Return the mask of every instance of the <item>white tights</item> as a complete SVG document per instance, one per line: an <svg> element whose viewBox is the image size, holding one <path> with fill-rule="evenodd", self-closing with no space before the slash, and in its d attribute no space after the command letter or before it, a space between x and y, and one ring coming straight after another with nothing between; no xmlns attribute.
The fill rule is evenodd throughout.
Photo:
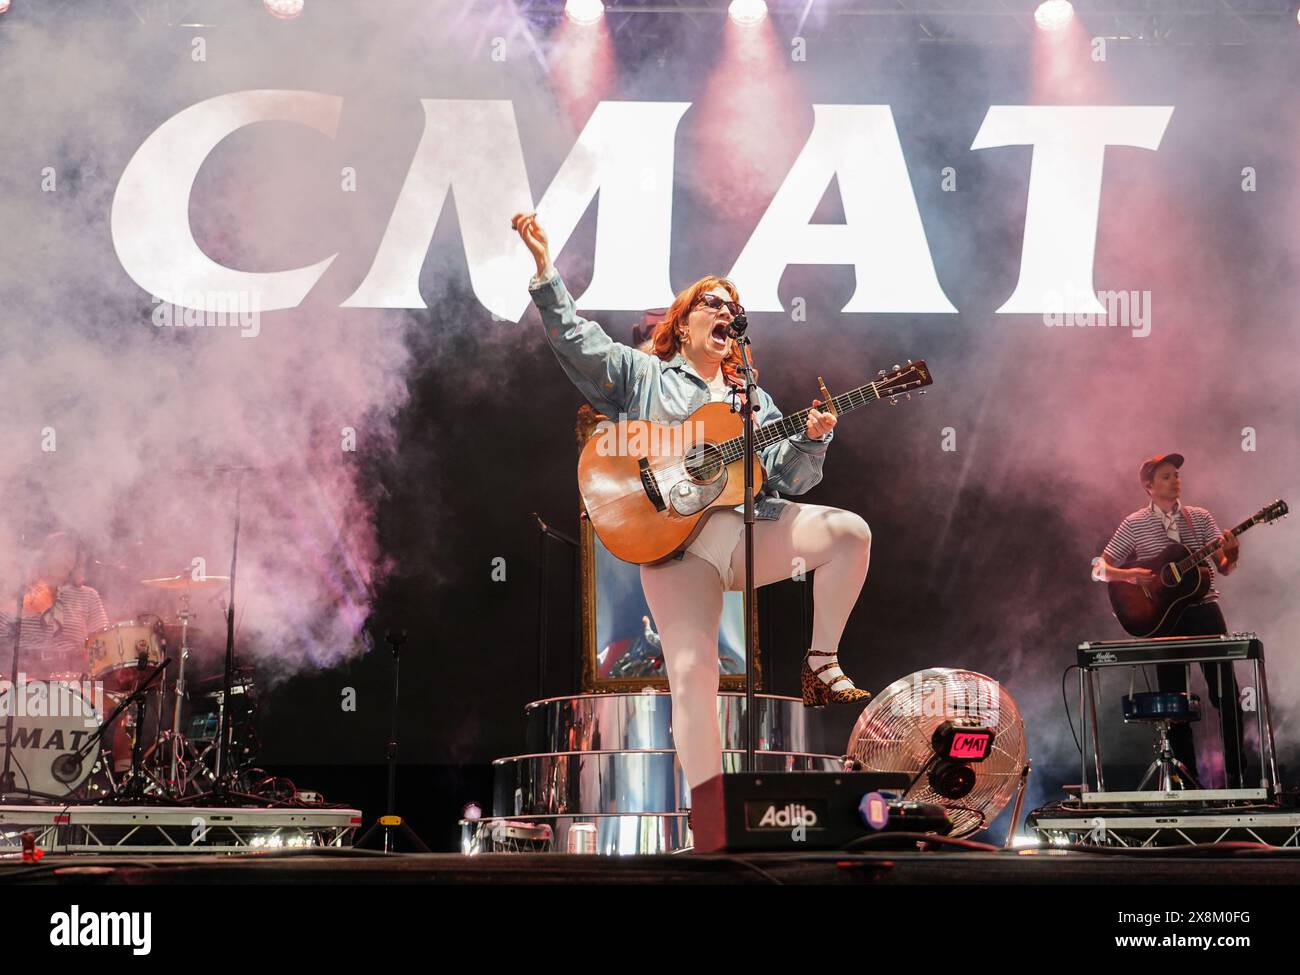
<svg viewBox="0 0 1300 975"><path fill-rule="evenodd" d="M643 590L661 638L672 698L673 734L678 757L688 783L692 788L723 771L716 701L719 684L718 637L724 590L718 571L708 562L688 552L682 559L640 568ZM754 536L755 587L760 587L816 569L813 588L814 608L811 649L828 654L835 653L849 615L863 586L869 565L871 533L866 521L854 513L829 507L789 502L777 521L756 521ZM744 588L744 535L731 554L732 590Z"/></svg>

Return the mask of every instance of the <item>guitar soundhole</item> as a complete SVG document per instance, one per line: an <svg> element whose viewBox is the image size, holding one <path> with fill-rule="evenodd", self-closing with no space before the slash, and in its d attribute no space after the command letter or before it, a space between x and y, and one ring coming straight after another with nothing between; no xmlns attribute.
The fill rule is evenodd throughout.
<svg viewBox="0 0 1300 975"><path fill-rule="evenodd" d="M689 448L685 456L685 465L688 475L694 480L701 483L709 483L716 479L722 471L724 466L721 450L718 446L708 443L694 444Z"/></svg>

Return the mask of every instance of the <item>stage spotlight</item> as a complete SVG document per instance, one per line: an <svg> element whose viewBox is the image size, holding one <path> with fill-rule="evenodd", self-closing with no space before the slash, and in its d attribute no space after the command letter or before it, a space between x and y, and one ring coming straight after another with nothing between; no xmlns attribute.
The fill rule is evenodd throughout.
<svg viewBox="0 0 1300 975"><path fill-rule="evenodd" d="M263 4L268 12L280 19L294 19L303 12L304 0L263 0Z"/></svg>
<svg viewBox="0 0 1300 975"><path fill-rule="evenodd" d="M598 22L604 14L604 3L600 0L566 0L565 7L565 15L574 23L583 26L589 26Z"/></svg>
<svg viewBox="0 0 1300 975"><path fill-rule="evenodd" d="M10 0L0 0L0 14L7 12L10 7Z"/></svg>
<svg viewBox="0 0 1300 975"><path fill-rule="evenodd" d="M728 10L729 18L739 26L752 26L762 21L767 16L767 5L765 0L731 0Z"/></svg>
<svg viewBox="0 0 1300 975"><path fill-rule="evenodd" d="M1035 22L1040 29L1047 31L1057 31L1066 27L1074 16L1074 10L1072 4L1067 0L1046 0L1036 8L1034 15Z"/></svg>

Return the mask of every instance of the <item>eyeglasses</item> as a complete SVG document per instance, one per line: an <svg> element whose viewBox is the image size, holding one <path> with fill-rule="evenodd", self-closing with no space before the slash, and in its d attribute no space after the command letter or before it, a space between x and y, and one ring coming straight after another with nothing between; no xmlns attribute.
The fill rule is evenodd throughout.
<svg viewBox="0 0 1300 975"><path fill-rule="evenodd" d="M721 310L724 307L730 310L733 318L738 318L744 315L744 308L738 302L725 300L716 295L706 293L699 298L697 304L702 304L715 311Z"/></svg>

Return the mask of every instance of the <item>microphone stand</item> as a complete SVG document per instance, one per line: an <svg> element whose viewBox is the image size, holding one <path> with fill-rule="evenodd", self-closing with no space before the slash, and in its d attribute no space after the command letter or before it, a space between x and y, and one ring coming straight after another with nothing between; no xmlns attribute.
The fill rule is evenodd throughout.
<svg viewBox="0 0 1300 975"><path fill-rule="evenodd" d="M421 853L431 853L430 849L396 811L396 785L398 750L398 717L400 697L400 649L407 637L407 630L396 632L390 631L384 636L393 656L392 701L390 720L390 737L387 743L386 757L387 763L387 798L386 811L354 844L355 848L364 849L374 834L381 833L381 848L384 853L395 852L394 835L401 836Z"/></svg>
<svg viewBox="0 0 1300 975"><path fill-rule="evenodd" d="M749 354L750 340L744 336L748 323L744 314L734 318L728 328L736 344L742 360L741 370L745 378L744 406L733 403L733 410L738 408L742 411L743 431L745 583L743 599L746 671L745 694L746 729L743 772L756 772L755 751L758 723L755 695L755 670L756 636L754 628L755 604L754 569L754 534L755 522L754 477L755 448L754 441L754 415L758 408L756 394L757 386Z"/></svg>
<svg viewBox="0 0 1300 975"><path fill-rule="evenodd" d="M236 604L235 600L238 547L240 534L243 474L256 468L233 467L215 469L219 471L232 471L235 475L235 490L232 541L226 621L225 660L223 679L223 704L218 717L218 737L215 776L211 789L194 797L190 804L223 806L240 805L269 805L267 801L260 797L238 791L236 787L238 770L232 766L230 744L230 719L235 655L234 646Z"/></svg>
<svg viewBox="0 0 1300 975"><path fill-rule="evenodd" d="M25 593L23 586L18 585L18 607L13 619L13 672L9 679L9 706L4 721L4 771L0 773L0 801L18 794L18 785L13 774L13 724L14 714L18 709L18 642L22 637L22 598ZM26 793L31 790L22 790Z"/></svg>

